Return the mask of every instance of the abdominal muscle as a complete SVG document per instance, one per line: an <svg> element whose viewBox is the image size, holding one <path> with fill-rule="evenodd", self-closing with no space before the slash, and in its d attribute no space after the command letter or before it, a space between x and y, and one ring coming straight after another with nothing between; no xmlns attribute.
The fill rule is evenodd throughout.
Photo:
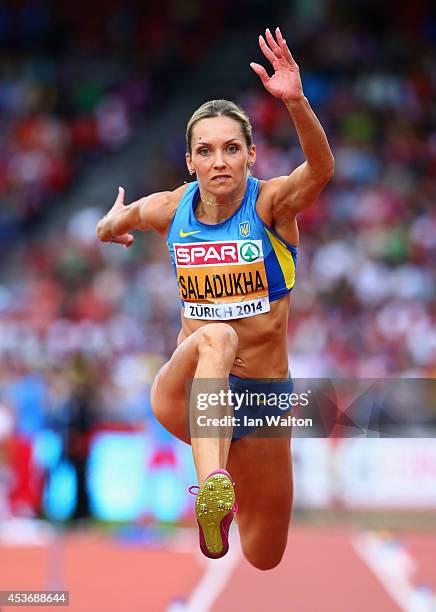
<svg viewBox="0 0 436 612"><path fill-rule="evenodd" d="M287 326L290 301L290 294L270 303L270 312L250 317L226 321L237 333L239 339L237 353L231 373L242 378L287 378L289 370L287 344ZM182 310L182 328L178 337L177 345L202 326L221 321L203 321L185 318Z"/></svg>

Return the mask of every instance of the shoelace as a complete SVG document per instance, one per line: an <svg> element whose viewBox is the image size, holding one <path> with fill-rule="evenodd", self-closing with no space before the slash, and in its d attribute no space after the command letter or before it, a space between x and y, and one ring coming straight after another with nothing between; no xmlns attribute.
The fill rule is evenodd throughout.
<svg viewBox="0 0 436 612"><path fill-rule="evenodd" d="M200 488L198 485L193 485L188 488L188 492L193 495L198 495ZM238 505L236 501L235 502L234 506L232 510L235 514L238 510ZM197 489L197 491L196 492L192 489ZM231 483L233 484L234 487L235 485L235 483Z"/></svg>

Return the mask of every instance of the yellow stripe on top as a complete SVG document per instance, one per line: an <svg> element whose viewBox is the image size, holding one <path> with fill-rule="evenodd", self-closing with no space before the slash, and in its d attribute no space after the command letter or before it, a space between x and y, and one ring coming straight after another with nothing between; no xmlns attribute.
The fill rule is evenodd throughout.
<svg viewBox="0 0 436 612"><path fill-rule="evenodd" d="M267 233L270 240L280 266L283 274L286 287L289 291L294 285L295 281L295 267L292 255L290 251L286 247L276 236L265 227L264 229Z"/></svg>

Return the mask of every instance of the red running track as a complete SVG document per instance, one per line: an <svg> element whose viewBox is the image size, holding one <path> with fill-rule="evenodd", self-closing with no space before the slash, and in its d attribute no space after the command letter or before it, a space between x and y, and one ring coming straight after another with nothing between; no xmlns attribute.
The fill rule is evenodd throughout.
<svg viewBox="0 0 436 612"><path fill-rule="evenodd" d="M70 591L70 612L184 612L325 612L397 612L402 609L388 593L380 580L355 550L355 533L343 529L297 526L291 530L287 551L281 564L273 571L261 572L251 567L242 557L234 535L232 556L219 561L208 561L198 553L195 533L190 531L161 547L149 548L142 543L106 535L97 531L70 532L53 544L46 546L21 547L0 545L0 590L65 589ZM436 572L433 567L436 556L436 532L408 532L401 535L401 542L413 559L414 568L410 583L426 582L436 593ZM384 556L383 538L377 538L376 543ZM28 606L9 608L3 610L29 610ZM192 607L196 600L202 602L201 606ZM51 605L43 610L60 610Z"/></svg>

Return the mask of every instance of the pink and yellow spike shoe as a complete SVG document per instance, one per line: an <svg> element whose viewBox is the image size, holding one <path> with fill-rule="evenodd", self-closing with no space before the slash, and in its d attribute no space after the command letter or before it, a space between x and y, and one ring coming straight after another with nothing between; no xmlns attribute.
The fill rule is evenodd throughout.
<svg viewBox="0 0 436 612"><path fill-rule="evenodd" d="M229 548L228 537L229 530L234 514L237 510L233 485L230 474L226 470L220 469L212 472L204 481L200 487L196 486L189 487L189 492L197 496L195 510L199 531L200 549L206 557L214 559L222 557L227 553ZM193 489L198 489L198 493L194 493Z"/></svg>

